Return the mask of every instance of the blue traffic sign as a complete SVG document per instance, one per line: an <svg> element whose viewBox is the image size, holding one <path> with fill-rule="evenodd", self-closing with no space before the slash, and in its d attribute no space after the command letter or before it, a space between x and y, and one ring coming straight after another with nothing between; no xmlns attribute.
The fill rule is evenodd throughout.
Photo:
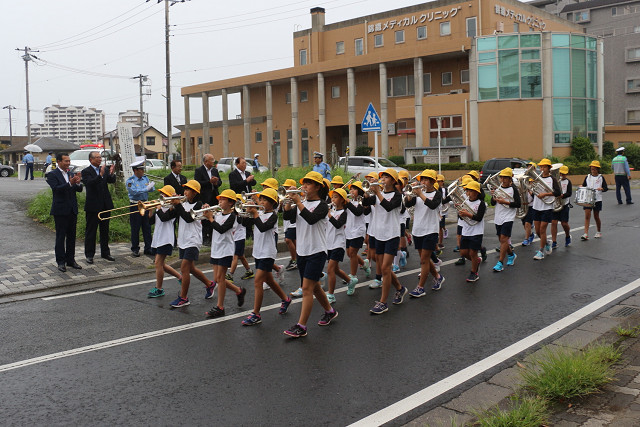
<svg viewBox="0 0 640 427"><path fill-rule="evenodd" d="M362 132L373 132L382 130L381 125L381 121L375 109L371 103L369 103L362 122L361 127Z"/></svg>

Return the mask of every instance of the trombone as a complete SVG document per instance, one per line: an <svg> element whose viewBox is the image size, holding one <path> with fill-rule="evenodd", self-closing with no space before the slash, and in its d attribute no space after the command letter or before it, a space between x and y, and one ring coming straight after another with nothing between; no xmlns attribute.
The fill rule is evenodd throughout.
<svg viewBox="0 0 640 427"><path fill-rule="evenodd" d="M348 189L350 184L351 184L358 179L358 177L362 174L359 172L351 177L341 188L344 189Z"/></svg>
<svg viewBox="0 0 640 427"><path fill-rule="evenodd" d="M215 213L221 212L222 208L218 205L214 205L206 208L203 208L198 210L190 209L189 213L193 220L202 220L206 218L205 213L209 211L213 211Z"/></svg>
<svg viewBox="0 0 640 427"><path fill-rule="evenodd" d="M132 214L137 211L131 211L109 217L103 217L102 214L119 210L128 209L132 207L136 207L140 215L144 215L147 210L154 209L160 207L166 207L171 204L171 200L178 200L182 201L186 200L186 196L173 196L169 197L165 196L160 196L158 199L149 201L139 201L136 203L129 205L108 210L102 211L98 213L98 219L102 221L103 220L115 218L123 216L127 216Z"/></svg>

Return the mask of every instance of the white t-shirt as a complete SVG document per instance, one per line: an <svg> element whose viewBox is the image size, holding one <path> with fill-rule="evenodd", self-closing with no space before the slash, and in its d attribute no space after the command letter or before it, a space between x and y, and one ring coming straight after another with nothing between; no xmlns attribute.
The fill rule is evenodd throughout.
<svg viewBox="0 0 640 427"><path fill-rule="evenodd" d="M263 259L270 258L275 259L277 255L277 249L275 240L275 236L277 224L277 219L275 225L271 228L263 232L259 230L255 224L253 228L254 239L252 256L256 259ZM258 217L263 223L270 219L273 215L277 217L277 213L272 211L267 213L260 213Z"/></svg>
<svg viewBox="0 0 640 427"><path fill-rule="evenodd" d="M307 256L322 252L326 252L327 247L326 240L326 230L328 219L326 215L314 224L309 224L304 218L300 216L300 209L296 208L296 239L296 250L298 255L303 256ZM326 205L325 201L319 200L307 201L303 202L304 207L308 210L312 212L322 203Z"/></svg>
<svg viewBox="0 0 640 427"><path fill-rule="evenodd" d="M177 244L180 249L185 249L191 247L200 248L202 244L202 228L201 221L199 220L187 223L181 216L179 220ZM186 201L181 204L186 212L188 212L195 207L197 203L190 203Z"/></svg>
<svg viewBox="0 0 640 427"><path fill-rule="evenodd" d="M420 197L416 196L416 202L414 214L414 220L412 232L414 236L422 237L431 234L438 233L439 231L440 213L439 212L441 204L435 209L430 209ZM436 194L436 190L425 194L427 200L432 200Z"/></svg>
<svg viewBox="0 0 640 427"><path fill-rule="evenodd" d="M603 178L600 174L594 177L594 176L590 174L586 176L586 187L591 188L596 190L595 194L595 201L598 202L602 201L602 191L596 189L603 187Z"/></svg>
<svg viewBox="0 0 640 427"><path fill-rule="evenodd" d="M544 202L538 196L534 196L533 204L533 208L538 211L552 210L555 205L552 203L548 204ZM550 176L546 177L541 177L541 179L547 184L549 188L553 189L553 177Z"/></svg>
<svg viewBox="0 0 640 427"><path fill-rule="evenodd" d="M515 219L517 208L512 208L506 205L500 203L496 203L495 209L494 222L497 225L501 225L507 222L513 222ZM513 197L514 190L512 186L506 187L500 187L502 191L503 191Z"/></svg>
<svg viewBox="0 0 640 427"><path fill-rule="evenodd" d="M371 206L373 215L369 230L369 234L379 241L387 241L400 236L400 213L401 205L388 212L386 210L380 203L380 201L376 194L375 199L375 204ZM398 193L395 191L381 193L385 199L390 200Z"/></svg>
<svg viewBox="0 0 640 427"><path fill-rule="evenodd" d="M233 227L223 233L220 233L214 229L212 231L211 254L211 258L218 259L234 255L235 247L233 236L233 232L234 228ZM230 213L228 214L218 213L214 215L214 221L220 225L223 225L229 218ZM237 220L233 222L237 225Z"/></svg>
<svg viewBox="0 0 640 427"><path fill-rule="evenodd" d="M236 220L236 222L233 229L233 236L234 242L239 241L245 240L246 238L246 230L245 226L241 224Z"/></svg>
<svg viewBox="0 0 640 427"><path fill-rule="evenodd" d="M347 219L345 231L345 235L346 239L350 240L366 236L365 235L366 229L365 214L357 216L347 208ZM355 206L357 206L356 202L352 201L351 203Z"/></svg>
<svg viewBox="0 0 640 427"><path fill-rule="evenodd" d="M484 218L480 221L479 221L474 225L470 225L463 221L462 228L462 236L471 236L482 235L484 231ZM481 200L477 199L473 201L467 200L468 205L472 208L474 212L478 212L481 203L485 203Z"/></svg>
<svg viewBox="0 0 640 427"><path fill-rule="evenodd" d="M568 185L570 181L567 179L561 179L560 181L562 193L562 195L565 195L567 191ZM563 206L568 205L570 202L570 197L568 197L563 199Z"/></svg>
<svg viewBox="0 0 640 427"><path fill-rule="evenodd" d="M345 229L346 225L336 228L329 220L327 223L326 235L327 235L326 239L327 249L330 250L340 248L345 248L346 244ZM336 211L330 210L332 216L337 220L344 212L344 208Z"/></svg>
<svg viewBox="0 0 640 427"><path fill-rule="evenodd" d="M167 221L162 221L156 213L155 216L155 224L153 236L151 246L153 248L157 248L168 244L173 245L174 243L174 229L175 217ZM162 207L162 212L166 212L171 208L167 207Z"/></svg>

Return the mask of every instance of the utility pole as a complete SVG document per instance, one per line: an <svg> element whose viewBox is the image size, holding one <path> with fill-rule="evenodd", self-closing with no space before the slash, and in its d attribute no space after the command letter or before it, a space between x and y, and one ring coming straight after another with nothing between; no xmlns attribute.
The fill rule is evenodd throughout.
<svg viewBox="0 0 640 427"><path fill-rule="evenodd" d="M140 75L133 77L132 79L139 79L139 86L140 108L140 124L141 122L140 138L141 156L145 156L144 139L144 123L143 100L143 82L146 82L149 76L140 74Z"/></svg>
<svg viewBox="0 0 640 427"><path fill-rule="evenodd" d="M8 106L4 106L3 109L8 109L9 113L9 117L10 137L10 145L13 146L12 131L12 115L11 111L16 108L11 105L6 105Z"/></svg>
<svg viewBox="0 0 640 427"><path fill-rule="evenodd" d="M26 84L26 98L27 120L27 124L28 144L31 144L32 140L31 138L30 119L29 82L29 74L28 63L33 59L29 52L33 51L28 47L26 46L22 49L16 48L17 51L24 51L24 55L22 55L22 58L25 62ZM39 52L38 50L33 52Z"/></svg>

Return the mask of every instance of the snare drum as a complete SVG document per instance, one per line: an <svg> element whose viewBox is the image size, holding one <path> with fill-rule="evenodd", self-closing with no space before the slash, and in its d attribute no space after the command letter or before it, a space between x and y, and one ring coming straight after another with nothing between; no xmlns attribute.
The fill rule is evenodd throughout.
<svg viewBox="0 0 640 427"><path fill-rule="evenodd" d="M578 205L586 207L592 207L595 205L596 193L595 189L584 187L580 187L576 190L574 202Z"/></svg>

